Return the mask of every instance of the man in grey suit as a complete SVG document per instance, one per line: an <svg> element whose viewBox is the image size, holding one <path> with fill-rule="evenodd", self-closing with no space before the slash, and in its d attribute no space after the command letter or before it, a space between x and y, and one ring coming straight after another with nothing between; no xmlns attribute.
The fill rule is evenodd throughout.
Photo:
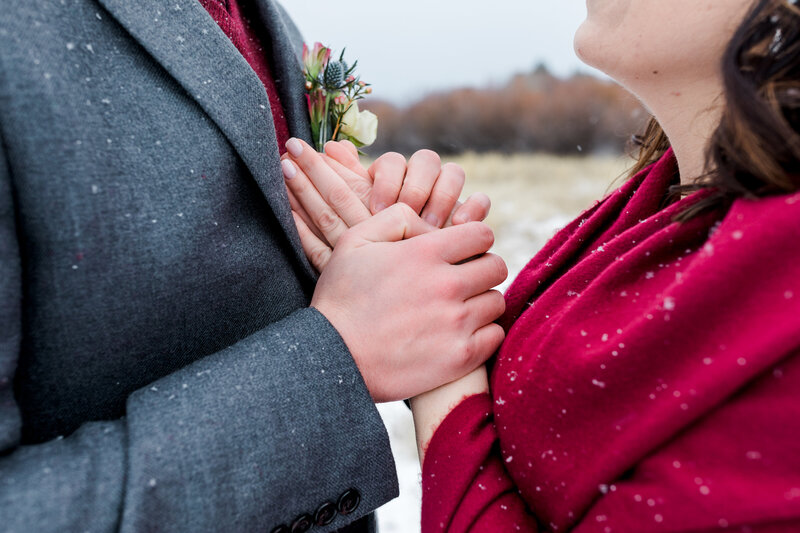
<svg viewBox="0 0 800 533"><path fill-rule="evenodd" d="M375 298L349 298L359 287L320 286L300 247L285 192L268 97L257 76L197 0L30 0L4 4L0 19L0 531L332 531L364 518L398 493L387 436L366 383L395 382L394 390L419 393L411 368L428 358L427 376L441 384L466 373L487 358L490 350L471 349L471 335L442 319L440 337L423 338L433 318L460 310L458 291L437 288L476 286L492 276L455 267L433 276L414 276L414 265L447 254L454 243L432 237L422 246L407 246L391 273L404 283L382 283L387 272L365 268L384 248L364 246L358 253L337 250L339 266L351 264ZM292 135L309 139L297 50L300 38L274 0L253 0L272 41L274 74ZM486 231L474 228L459 234L485 252ZM326 316L308 305L312 296L339 302ZM358 318L366 316L383 325L390 316L399 325L379 328Z"/></svg>

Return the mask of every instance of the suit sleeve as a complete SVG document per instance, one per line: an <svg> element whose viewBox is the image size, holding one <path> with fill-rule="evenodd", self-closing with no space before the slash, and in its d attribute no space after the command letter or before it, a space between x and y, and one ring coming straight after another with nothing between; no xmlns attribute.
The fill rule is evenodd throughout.
<svg viewBox="0 0 800 533"><path fill-rule="evenodd" d="M491 397L487 394L479 394L466 399L449 414L436 431L427 450L423 467L422 533L442 532L455 533L497 531L538 531L539 527L504 466L497 442L497 435L493 425Z"/></svg>
<svg viewBox="0 0 800 533"><path fill-rule="evenodd" d="M5 156L0 148L0 517L0 532L120 531L125 532L270 531L307 513L313 518L317 510L355 488L361 504L345 517L334 511L332 523L315 531L332 531L370 512L397 495L396 476L386 431L346 346L330 323L314 309L305 309L130 395L125 419L88 423L71 435L36 445L21 445L21 419L13 388L22 330L22 273L15 221L12 180ZM351 497L344 507L350 511L359 499Z"/></svg>

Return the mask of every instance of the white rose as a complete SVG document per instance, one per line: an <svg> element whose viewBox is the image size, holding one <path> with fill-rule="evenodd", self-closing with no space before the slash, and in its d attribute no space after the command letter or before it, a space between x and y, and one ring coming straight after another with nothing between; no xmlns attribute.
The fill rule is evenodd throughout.
<svg viewBox="0 0 800 533"><path fill-rule="evenodd" d="M341 132L351 138L359 142L364 146L368 146L374 143L377 137L378 119L376 115L369 111L359 111L357 102L354 102L342 118Z"/></svg>

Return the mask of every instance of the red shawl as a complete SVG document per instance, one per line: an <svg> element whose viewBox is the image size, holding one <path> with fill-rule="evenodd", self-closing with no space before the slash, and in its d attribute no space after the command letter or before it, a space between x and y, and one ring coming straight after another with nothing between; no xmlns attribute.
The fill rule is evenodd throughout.
<svg viewBox="0 0 800 533"><path fill-rule="evenodd" d="M665 197L678 172L671 152L561 231L524 269L506 295L508 310L503 322L509 333L491 372L491 395L472 396L457 407L444 421L430 443L423 470L423 531L590 531L594 532L705 531L800 531L800 315L800 194L738 202L679 225L671 220L705 193L701 192L664 207Z"/></svg>

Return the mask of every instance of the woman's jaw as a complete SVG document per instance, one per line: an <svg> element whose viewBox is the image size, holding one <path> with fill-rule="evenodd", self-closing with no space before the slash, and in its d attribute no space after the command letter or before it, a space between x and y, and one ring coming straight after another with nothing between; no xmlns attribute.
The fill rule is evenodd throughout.
<svg viewBox="0 0 800 533"><path fill-rule="evenodd" d="M638 97L662 125L675 151L683 182L689 182L704 172L705 147L718 124L724 102L722 97L721 60L728 43L755 0L672 0L668 2L657 0L587 0L587 17L576 33L574 42L576 54L583 62L604 72Z"/></svg>

